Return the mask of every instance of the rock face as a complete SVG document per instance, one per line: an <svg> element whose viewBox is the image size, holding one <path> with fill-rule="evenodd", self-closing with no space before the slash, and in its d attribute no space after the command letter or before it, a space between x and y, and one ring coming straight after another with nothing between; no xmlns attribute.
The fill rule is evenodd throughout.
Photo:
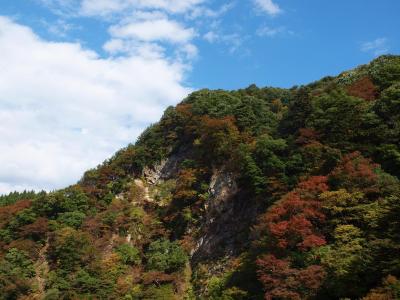
<svg viewBox="0 0 400 300"><path fill-rule="evenodd" d="M205 215L201 230L202 234L198 240L196 247L193 251L192 256L192 263L195 264L202 261L212 260L217 258L234 256L239 253L244 241L248 239L248 224L254 221L257 210L257 204L246 202L238 186L236 178L234 174L223 169L215 170L211 178L210 187L210 196L205 205Z"/></svg>
<svg viewBox="0 0 400 300"><path fill-rule="evenodd" d="M177 175L179 171L179 164L184 158L184 153L179 152L175 154L173 154L159 163L151 167L147 166L144 168L142 174L145 179L147 183L152 185L156 184L161 180L165 180L173 177Z"/></svg>
<svg viewBox="0 0 400 300"><path fill-rule="evenodd" d="M238 186L236 175L228 171L224 168L214 169L209 185L209 192L210 196L204 205L204 216L200 226L200 235L196 242L196 246L191 250L192 258L192 264L220 257L227 257L236 255L244 245L243 241L247 240L249 224L253 223L258 210L258 204L246 201L246 195L242 194ZM148 185L155 185L163 181L176 177L179 171L179 164L189 155L183 151L181 151L151 167L145 167L143 171L143 177Z"/></svg>

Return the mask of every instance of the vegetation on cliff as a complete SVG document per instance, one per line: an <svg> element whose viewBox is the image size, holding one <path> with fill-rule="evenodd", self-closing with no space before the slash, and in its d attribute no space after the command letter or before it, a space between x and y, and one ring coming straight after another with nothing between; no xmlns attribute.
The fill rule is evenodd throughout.
<svg viewBox="0 0 400 300"><path fill-rule="evenodd" d="M15 193L0 197L0 299L224 299L400 299L400 172L400 56L382 56L368 64L334 77L327 77L308 85L289 89L249 87L238 91L202 90L193 93L176 106L167 108L161 120L144 131L135 144L127 146L95 169L87 171L78 183L65 189L49 193Z"/></svg>

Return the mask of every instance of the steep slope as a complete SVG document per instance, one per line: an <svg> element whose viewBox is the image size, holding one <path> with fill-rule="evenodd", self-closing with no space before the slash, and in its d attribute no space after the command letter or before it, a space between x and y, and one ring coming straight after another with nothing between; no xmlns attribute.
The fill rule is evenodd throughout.
<svg viewBox="0 0 400 300"><path fill-rule="evenodd" d="M394 299L400 297L400 202L400 56L381 56L365 66L308 85L289 89L249 87L239 91L201 90L190 95L175 107L169 107L159 122L149 127L134 145L127 146L97 168L87 172L77 184L56 192L35 194L27 193L0 197L0 294L2 299L316 299L360 298L371 299Z"/></svg>

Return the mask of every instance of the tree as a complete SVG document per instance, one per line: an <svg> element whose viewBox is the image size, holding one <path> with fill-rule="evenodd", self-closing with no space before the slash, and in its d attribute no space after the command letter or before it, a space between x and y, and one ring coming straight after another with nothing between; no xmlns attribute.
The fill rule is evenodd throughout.
<svg viewBox="0 0 400 300"><path fill-rule="evenodd" d="M338 225L334 231L334 242L332 245L321 248L318 253L321 257L322 264L328 267L335 275L335 281L342 281L348 284L359 284L362 282L353 282L352 280L356 279L355 275L361 271L355 268L361 269L363 265L366 265L368 258L366 246L366 240L363 236L363 232L358 228L353 225ZM340 290L346 288L342 286Z"/></svg>
<svg viewBox="0 0 400 300"><path fill-rule="evenodd" d="M195 145L197 144L201 150L202 157L207 157L217 163L221 164L221 162L226 161L229 157L233 149L237 146L239 139L239 131L235 124L235 118L231 116L227 116L220 119L212 118L206 115L199 119L196 125L196 129L198 138L195 141Z"/></svg>
<svg viewBox="0 0 400 300"><path fill-rule="evenodd" d="M370 63L369 70L370 75L375 83L379 86L381 90L385 89L400 80L400 60L399 56L389 55L385 55L379 57Z"/></svg>
<svg viewBox="0 0 400 300"><path fill-rule="evenodd" d="M63 224L64 225L77 229L81 227L82 224L86 217L85 213L78 211L74 211L70 212L60 213L58 216L57 221Z"/></svg>
<svg viewBox="0 0 400 300"><path fill-rule="evenodd" d="M265 255L257 260L259 281L261 281L266 291L265 296L265 300L278 299L294 299L292 300L308 299L315 295L318 289L321 285L325 276L325 272L321 266L313 265L300 269L290 267L291 263L288 259L279 259L272 255Z"/></svg>
<svg viewBox="0 0 400 300"><path fill-rule="evenodd" d="M79 266L89 262L94 254L94 250L91 244L90 236L86 233L73 229L69 227L65 227L55 232L53 237L50 240L50 246L48 252L49 257L52 263L58 268L68 271L73 271Z"/></svg>
<svg viewBox="0 0 400 300"><path fill-rule="evenodd" d="M257 139L255 149L255 154L254 154L257 164L266 176L281 175L285 172L285 164L281 157L282 157L284 152L287 148L286 140L280 139L274 139L268 135L262 135Z"/></svg>
<svg viewBox="0 0 400 300"><path fill-rule="evenodd" d="M328 190L327 177L319 176L300 182L296 189L287 194L267 211L260 219L258 224L255 228L256 235L260 240L259 244L263 247L268 254L261 255L257 261L259 279L264 286L266 299L281 298L286 299L306 299L312 297L323 283L325 272L322 266L317 265L318 261L310 258L313 249L326 245L326 240L319 228L325 221L325 216L318 196Z"/></svg>
<svg viewBox="0 0 400 300"><path fill-rule="evenodd" d="M372 81L368 76L365 76L353 83L349 86L347 87L347 91L350 96L361 98L370 101L375 100L378 96L378 90L377 88Z"/></svg>
<svg viewBox="0 0 400 300"><path fill-rule="evenodd" d="M309 117L312 112L312 108L310 92L309 88L302 88L297 90L295 94L293 99L289 105L289 108L280 125L280 132L285 135L294 134L298 129L306 127L306 123Z"/></svg>
<svg viewBox="0 0 400 300"><path fill-rule="evenodd" d="M46 216L50 218L54 218L60 213L78 211L87 211L89 208L89 199L84 192L80 188L75 186L76 187L72 187L52 193L39 195L35 200L33 204L33 210L37 213L43 216Z"/></svg>
<svg viewBox="0 0 400 300"><path fill-rule="evenodd" d="M125 264L132 265L139 265L141 262L140 253L138 249L128 244L123 244L119 246L118 246L116 250L116 251L120 257L121 261Z"/></svg>
<svg viewBox="0 0 400 300"><path fill-rule="evenodd" d="M36 218L35 222L21 227L20 229L19 227L19 234L24 237L29 237L35 240L39 240L44 238L48 230L48 220L45 218L41 217L37 219Z"/></svg>
<svg viewBox="0 0 400 300"><path fill-rule="evenodd" d="M349 154L346 154L338 165L329 176L329 182L331 186L335 189L339 187L345 188L350 191L363 190L365 194L365 192L371 192L376 191L377 187L378 179L378 175L375 173L379 166L371 161L371 160L363 157L360 152L356 151Z"/></svg>
<svg viewBox="0 0 400 300"><path fill-rule="evenodd" d="M181 270L185 265L188 259L186 254L176 242L171 242L166 239L161 239L153 242L149 245L148 249L145 254L147 259L147 268L150 270L156 270L165 272L169 273Z"/></svg>
<svg viewBox="0 0 400 300"><path fill-rule="evenodd" d="M340 90L335 90L328 93L324 93L312 99L312 112L306 122L306 127L315 129L320 136L322 141L327 142L333 146L345 148L351 148L353 143L356 141L359 136L363 134L362 129L368 117L369 117L368 112L371 106L369 103L362 99L350 96Z"/></svg>
<svg viewBox="0 0 400 300"><path fill-rule="evenodd" d="M3 299L18 299L20 296L28 294L31 289L31 280L35 275L35 271L33 263L26 253L15 248L8 249L8 251L0 262L0 294Z"/></svg>
<svg viewBox="0 0 400 300"><path fill-rule="evenodd" d="M372 289L366 296L361 299L363 300L384 300L399 299L400 297L400 282L395 276L389 275L387 277L382 280L382 286Z"/></svg>

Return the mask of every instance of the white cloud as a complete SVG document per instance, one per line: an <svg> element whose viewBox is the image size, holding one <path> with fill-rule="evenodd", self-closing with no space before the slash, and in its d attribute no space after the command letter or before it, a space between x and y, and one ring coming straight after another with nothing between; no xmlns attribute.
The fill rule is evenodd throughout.
<svg viewBox="0 0 400 300"><path fill-rule="evenodd" d="M123 54L133 56L139 56L151 59L161 58L165 56L165 49L157 43L147 43L139 42L132 40L126 40L115 38L108 40L103 46L103 49L107 52L113 56L117 56Z"/></svg>
<svg viewBox="0 0 400 300"><path fill-rule="evenodd" d="M203 2L205 0L83 0L81 4L81 8L80 10L82 14L87 15L93 16L97 15L104 16L116 13L120 13L127 10L141 10L146 9L155 10L163 10L170 13L184 13L192 9Z"/></svg>
<svg viewBox="0 0 400 300"><path fill-rule="evenodd" d="M57 21L53 22L47 22L44 18L41 22L50 34L55 37L59 38L63 38L67 37L70 32L75 30L79 30L82 28L73 24L69 23L62 19L58 19Z"/></svg>
<svg viewBox="0 0 400 300"><path fill-rule="evenodd" d="M128 38L145 42L164 41L174 43L186 43L194 37L195 33L193 29L184 27L177 22L164 18L161 19L149 20L138 22L134 22L122 25L114 25L109 29L111 36L119 38Z"/></svg>
<svg viewBox="0 0 400 300"><path fill-rule="evenodd" d="M182 57L182 54L186 60L192 60L198 57L198 50L196 46L192 44L188 43L179 48L178 49L178 57Z"/></svg>
<svg viewBox="0 0 400 300"><path fill-rule="evenodd" d="M214 43L216 41L220 39L218 38L220 38L218 34L213 31L211 31L207 32L207 33L203 35L203 38L210 43Z"/></svg>
<svg viewBox="0 0 400 300"><path fill-rule="evenodd" d="M80 5L81 0L35 0L38 2L44 5L50 9L55 13L61 15L71 15L76 14L77 10L77 9Z"/></svg>
<svg viewBox="0 0 400 300"><path fill-rule="evenodd" d="M133 1L119 0L84 0L81 4L80 10L83 15L98 15L103 16L122 11L130 7L133 3Z"/></svg>
<svg viewBox="0 0 400 300"><path fill-rule="evenodd" d="M271 0L253 0L255 4L258 9L262 10L262 12L266 13L272 16L276 15L282 12L281 8L275 3Z"/></svg>
<svg viewBox="0 0 400 300"><path fill-rule="evenodd" d="M196 58L198 54L198 49L192 42L196 34L193 28L185 28L182 24L170 19L163 14L145 13L141 13L139 18L135 18L134 20L126 19L120 24L111 26L109 30L112 39L106 42L103 48L111 54L116 55L132 54L155 58L164 56L167 51L168 46L174 51L168 52L170 57L175 56L174 59L189 62Z"/></svg>
<svg viewBox="0 0 400 300"><path fill-rule="evenodd" d="M378 56L387 53L389 50L388 42L387 38L378 38L372 41L366 42L361 45L361 51L366 52L373 53L373 55Z"/></svg>
<svg viewBox="0 0 400 300"><path fill-rule="evenodd" d="M154 56L156 44L146 43L137 44L137 52L121 57L100 58L95 52L84 49L77 43L58 43L42 40L27 27L20 25L5 17L0 17L0 137L0 194L15 189L31 188L40 189L55 189L75 182L85 170L96 165L121 147L134 140L147 124L158 120L164 108L181 100L190 90L183 85L186 66L162 55L162 51ZM108 42L109 49L122 47L123 43L116 40Z"/></svg>
<svg viewBox="0 0 400 300"><path fill-rule="evenodd" d="M53 11L53 12L63 16L85 16L106 18L119 17L123 15L127 16L131 15L137 11L155 11L153 10L163 11L169 14L185 14L195 9L200 5L207 0L35 0L44 5Z"/></svg>
<svg viewBox="0 0 400 300"><path fill-rule="evenodd" d="M235 2L231 2L223 5L220 8L216 9L211 9L205 6L194 6L189 15L188 14L188 19L205 18L203 17L210 18L219 18L233 8L236 4Z"/></svg>
<svg viewBox="0 0 400 300"><path fill-rule="evenodd" d="M227 33L219 31L217 27L212 30L205 33L202 37L204 40L212 44L214 43L218 43L223 45L223 49L228 53L237 55L238 54L242 56L250 54L250 49L245 46L245 41L249 39L249 35L244 34L235 32L233 33Z"/></svg>
<svg viewBox="0 0 400 300"><path fill-rule="evenodd" d="M295 34L291 31L286 30L286 28L282 26L278 27L263 26L259 28L258 29L256 32L257 35L261 37L274 37L281 34Z"/></svg>

